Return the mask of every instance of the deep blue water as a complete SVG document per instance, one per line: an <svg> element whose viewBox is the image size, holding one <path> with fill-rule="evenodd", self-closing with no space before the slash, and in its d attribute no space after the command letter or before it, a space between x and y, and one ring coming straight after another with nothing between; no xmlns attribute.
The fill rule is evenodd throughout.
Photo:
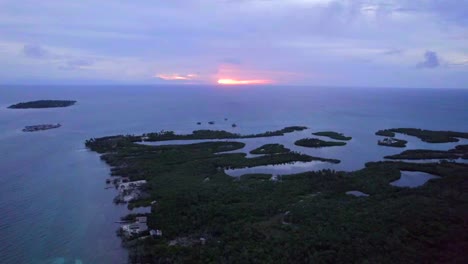
<svg viewBox="0 0 468 264"><path fill-rule="evenodd" d="M398 153L401 149L377 147L374 132L379 129L397 127L411 127L468 131L468 90L428 89L384 89L281 87L221 87L183 86L150 87L136 86L56 86L50 87L0 86L0 263L126 263L126 254L114 233L118 226L113 222L128 212L124 206L116 206L111 202L116 192L104 189L109 170L96 154L85 150L83 143L87 138L126 133L141 133L163 130L173 130L180 133L190 132L195 129L220 129L243 133L251 133L278 129L291 125L304 125L310 127L309 131L277 139L290 147L293 137L310 136L310 131L334 130L353 137L346 147L325 148L318 150L298 149L304 152L317 156L342 159L342 163L332 168L348 170L360 169L365 162L380 160L386 155ZM38 99L72 99L80 101L75 106L59 109L14 110L4 108L13 103ZM20 130L27 125L58 122L62 123L62 128L34 133L24 133ZM431 148L448 149L456 144L425 144L412 137L407 148ZM250 146L266 143L265 139L257 139ZM215 125L207 125L207 121L216 121ZM202 126L195 125L197 121L204 122ZM236 123L238 127L232 128L231 123Z"/></svg>

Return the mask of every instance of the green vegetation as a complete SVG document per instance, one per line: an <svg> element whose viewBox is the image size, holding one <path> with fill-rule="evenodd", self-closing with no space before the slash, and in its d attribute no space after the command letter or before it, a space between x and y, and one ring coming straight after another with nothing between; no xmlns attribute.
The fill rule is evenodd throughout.
<svg viewBox="0 0 468 264"><path fill-rule="evenodd" d="M450 150L450 152L455 153L462 156L463 159L468 159L468 145L459 145L454 148L455 149Z"/></svg>
<svg viewBox="0 0 468 264"><path fill-rule="evenodd" d="M398 138L394 138L388 137L390 138L384 138L383 140L379 140L378 143L378 145L385 146L394 147L398 147L402 148L406 147L407 142L406 140L396 139Z"/></svg>
<svg viewBox="0 0 468 264"><path fill-rule="evenodd" d="M468 145L460 145L455 148L447 151L439 150L426 150L422 149L418 150L408 150L401 152L403 153L384 157L387 159L406 159L410 160L429 159L456 159L461 158L468 159Z"/></svg>
<svg viewBox="0 0 468 264"><path fill-rule="evenodd" d="M277 182L268 180L271 175L259 174L244 175L237 180L227 176L221 168L228 166L237 167L275 161L275 157L300 157L286 153L250 159L241 154L214 154L220 151L243 148L243 144L236 142L209 142L197 144L168 146L147 146L134 143L136 136L117 136L86 141L87 148L103 153L102 159L112 166L113 175L125 175L132 180L147 179L151 199L135 203L139 205L149 204L152 199L158 201L148 219L149 228L163 230L163 237L155 239L150 238L130 241L130 262L135 263L347 263L434 263L464 262L468 231L465 221L468 199L465 188L468 165L449 162L422 164L398 162L380 162L368 163L364 169L350 173L327 170L284 176ZM398 188L388 184L400 178L400 170L421 171L441 176L439 180L431 180L419 188ZM371 195L368 197L356 197L344 194L351 190L358 190Z"/></svg>
<svg viewBox="0 0 468 264"><path fill-rule="evenodd" d="M460 140L457 138L464 138L468 139L468 133L461 132L445 131L436 131L420 129L412 128L397 128L393 129L379 130L376 134L381 136L394 137L395 133L399 133L417 137L425 142L432 143L440 143L457 142Z"/></svg>
<svg viewBox="0 0 468 264"><path fill-rule="evenodd" d="M316 138L304 138L306 139L302 139L295 141L294 145L300 146L314 148L328 147L335 146L342 146L346 145L346 142L326 141L321 140Z"/></svg>
<svg viewBox="0 0 468 264"><path fill-rule="evenodd" d="M339 133L331 131L322 131L324 132L319 132L313 133L313 135L329 137L329 138L337 140L342 140L347 141L352 139L352 137L349 137L345 136L341 133Z"/></svg>
<svg viewBox="0 0 468 264"><path fill-rule="evenodd" d="M268 174L245 174L240 177L241 180L267 180L271 179L272 175Z"/></svg>
<svg viewBox="0 0 468 264"><path fill-rule="evenodd" d="M279 144L266 144L262 146L251 151L249 152L252 154L273 154L290 152L290 149L289 149L283 146L285 145Z"/></svg>
<svg viewBox="0 0 468 264"><path fill-rule="evenodd" d="M395 133L387 129L385 130L380 130L375 133L376 135L388 137L394 137L395 135Z"/></svg>
<svg viewBox="0 0 468 264"><path fill-rule="evenodd" d="M147 141L156 141L179 140L184 140L207 139L233 139L241 137L239 134L235 134L230 132L218 130L196 130L191 133L193 134L180 135L176 134L172 131L164 131L154 133L150 133L143 135L148 137Z"/></svg>
<svg viewBox="0 0 468 264"><path fill-rule="evenodd" d="M459 156L455 154L445 151L429 150L417 149L415 150L406 150L399 154L387 156L384 157L387 159L405 159L409 160L430 159L455 159L459 158Z"/></svg>
<svg viewBox="0 0 468 264"><path fill-rule="evenodd" d="M282 136L287 133L290 133L307 129L307 127L295 126L290 126L292 127L287 127L280 130L272 131L268 131L263 133L247 135L242 135L225 131L217 130L196 130L192 132L192 134L179 135L174 133L173 131L163 131L155 133L150 133L143 135L149 138L145 141L155 141L178 140L185 140L208 139L231 139L254 138L263 137Z"/></svg>
<svg viewBox="0 0 468 264"><path fill-rule="evenodd" d="M66 107L74 105L77 101L67 100L39 100L37 101L23 102L12 105L7 108L14 109L19 109L38 108L49 108Z"/></svg>

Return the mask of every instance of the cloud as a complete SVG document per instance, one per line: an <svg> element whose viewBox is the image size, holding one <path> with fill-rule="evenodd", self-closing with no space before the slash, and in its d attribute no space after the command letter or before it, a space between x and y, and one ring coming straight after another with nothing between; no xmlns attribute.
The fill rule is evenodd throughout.
<svg viewBox="0 0 468 264"><path fill-rule="evenodd" d="M71 60L67 62L68 66L74 67L78 67L89 66L93 65L93 61L85 59L74 59L76 60Z"/></svg>
<svg viewBox="0 0 468 264"><path fill-rule="evenodd" d="M408 12L422 12L436 15L437 16L446 22L453 23L460 25L468 25L468 16L466 16L466 11L468 8L468 0L447 1L433 0L428 0L424 1L400 1L400 6L397 11Z"/></svg>
<svg viewBox="0 0 468 264"><path fill-rule="evenodd" d="M164 80L169 81L182 81L193 80L197 78L199 76L196 74L188 74L184 75L178 74L158 74L154 77Z"/></svg>
<svg viewBox="0 0 468 264"><path fill-rule="evenodd" d="M391 50L384 51L383 54L386 55L395 55L402 54L403 52L403 50L401 49L389 49Z"/></svg>
<svg viewBox="0 0 468 264"><path fill-rule="evenodd" d="M419 68L435 68L439 66L440 64L438 56L436 52L432 51L426 51L424 55L424 61L418 63L417 66Z"/></svg>
<svg viewBox="0 0 468 264"><path fill-rule="evenodd" d="M468 82L466 67L468 39L468 18L465 14L468 0L447 1L435 0L228 0L211 1L193 0L151 1L100 1L86 0L78 1L44 0L37 6L37 0L0 0L0 79L6 82L13 76L24 78L41 76L45 79L63 78L102 79L154 82L162 81L214 83L221 78L237 80L257 80L270 79L279 84L340 85L371 86L382 83L392 86L412 85L435 86L419 68L444 67L444 71L437 71L443 81L451 80L460 85ZM428 48L438 52L421 57ZM388 72L400 72L398 76ZM196 78L188 73L197 73Z"/></svg>
<svg viewBox="0 0 468 264"><path fill-rule="evenodd" d="M47 57L48 53L48 51L40 46L41 45L31 44L25 44L22 51L25 56L30 58L34 58L38 59Z"/></svg>
<svg viewBox="0 0 468 264"><path fill-rule="evenodd" d="M60 66L59 69L64 70L76 70L85 69L85 68L93 65L94 63L94 61L87 59L71 59L66 61L65 60L65 65Z"/></svg>
<svg viewBox="0 0 468 264"><path fill-rule="evenodd" d="M83 58L76 54L69 53L69 51L62 51L49 47L46 48L40 45L36 44L25 44L22 50L22 54L28 58L41 59L41 62L48 63L58 65L57 69L64 70L74 70L83 69L90 66L94 65L94 60L87 58Z"/></svg>
<svg viewBox="0 0 468 264"><path fill-rule="evenodd" d="M457 65L461 66L468 65L468 60L464 60L466 61L462 61L454 63L453 64L453 65Z"/></svg>
<svg viewBox="0 0 468 264"><path fill-rule="evenodd" d="M242 64L241 60L234 58L225 58L221 60L222 63L231 64L238 65Z"/></svg>

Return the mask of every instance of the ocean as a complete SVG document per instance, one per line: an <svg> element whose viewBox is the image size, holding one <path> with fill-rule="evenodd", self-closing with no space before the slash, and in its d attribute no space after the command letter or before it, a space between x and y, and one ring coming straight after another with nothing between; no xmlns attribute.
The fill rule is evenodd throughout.
<svg viewBox="0 0 468 264"><path fill-rule="evenodd" d="M88 151L84 146L84 141L89 138L120 134L138 134L163 130L172 130L178 133L188 133L196 129L219 129L245 134L279 129L293 125L308 126L309 130L277 138L244 140L250 149L265 143L281 143L295 150L315 156L340 159L342 163L310 165L310 169L330 168L337 170L355 170L363 167L365 162L382 160L383 156L399 153L401 149L377 146L378 137L373 134L381 128L407 127L468 132L468 90L441 89L341 88L273 86L116 86L3 86L0 90L0 263L126 263L127 255L115 233L119 225L114 222L129 212L125 206L112 204L112 200L116 193L114 189L105 189L105 182L110 173L108 166L100 160L98 154ZM317 149L306 149L292 145L295 139L313 136L309 133L326 130L338 131L354 138L346 146ZM15 110L5 108L14 103L40 99L63 99L78 100L77 104L68 108ZM398 137L410 140L407 148L450 149L458 143L428 144L411 137ZM62 123L62 128L31 133L20 131L24 126L45 123ZM304 166L293 164L270 168L257 168L256 172L263 171L285 173L301 171ZM207 125L208 121L214 121L215 125Z"/></svg>

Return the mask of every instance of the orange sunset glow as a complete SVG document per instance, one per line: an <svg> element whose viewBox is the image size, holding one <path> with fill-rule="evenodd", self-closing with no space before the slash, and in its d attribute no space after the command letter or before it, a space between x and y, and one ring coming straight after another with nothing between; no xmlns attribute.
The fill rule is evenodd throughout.
<svg viewBox="0 0 468 264"><path fill-rule="evenodd" d="M217 73L212 80L215 81L220 85L254 85L271 84L275 82L270 79L270 72L262 72L254 68L245 65L223 64L219 64Z"/></svg>
<svg viewBox="0 0 468 264"><path fill-rule="evenodd" d="M244 80L226 79L220 79L216 82L219 84L224 85L239 85L258 84L268 84L272 82L268 80Z"/></svg>

